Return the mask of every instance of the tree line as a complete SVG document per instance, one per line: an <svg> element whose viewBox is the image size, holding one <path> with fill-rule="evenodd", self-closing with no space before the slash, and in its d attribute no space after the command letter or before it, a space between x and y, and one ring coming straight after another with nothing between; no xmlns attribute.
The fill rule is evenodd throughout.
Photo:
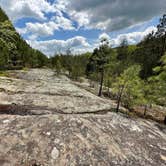
<svg viewBox="0 0 166 166"><path fill-rule="evenodd" d="M121 104L130 110L132 110L134 106L141 105L145 107L144 115L146 114L147 106L153 104L161 105L166 107L166 15L163 15L157 28L157 32L153 32L147 35L141 42L136 45L129 45L126 39L122 39L120 46L116 48L111 48L109 41L105 38L101 39L101 42L99 48L94 49L93 53L88 53L77 56L67 55L56 55L51 58L51 64L59 73L63 71L68 71L68 75L73 79L77 80L81 77L87 77L88 79L96 81L100 86L98 94L100 97L103 93L103 87L107 87L110 94L113 99L117 100L117 112Z"/></svg>
<svg viewBox="0 0 166 166"><path fill-rule="evenodd" d="M30 47L20 36L13 27L11 22L0 7L0 70L21 68L26 67L42 67L46 66L55 70L56 74L58 75L62 73L67 75L71 78L78 81L81 77L85 77L93 81L98 82L99 86L98 96L103 96L103 87L107 87L107 95L116 100L117 102L117 112L121 104L130 110L132 110L134 106L143 105L145 108L144 114L146 114L147 107L152 104L166 106L166 15L163 15L157 28L157 32L153 32L147 35L141 42L136 45L129 45L127 40L124 38L118 48L112 48L109 42L106 38L102 38L101 41L100 46L91 53L85 53L81 55L72 55L70 49L66 50L66 54L55 55L49 58L41 52Z"/></svg>
<svg viewBox="0 0 166 166"><path fill-rule="evenodd" d="M0 9L0 70L9 69L17 69L25 67L40 67L44 66L48 64L48 57L39 51L32 48L27 44L25 40L24 41L16 31L11 22L8 18L7 16L1 8Z"/></svg>

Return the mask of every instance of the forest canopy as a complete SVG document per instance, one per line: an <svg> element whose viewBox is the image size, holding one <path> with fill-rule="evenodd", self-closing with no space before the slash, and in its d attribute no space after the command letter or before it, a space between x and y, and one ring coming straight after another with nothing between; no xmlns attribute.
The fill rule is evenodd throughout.
<svg viewBox="0 0 166 166"><path fill-rule="evenodd" d="M11 22L8 18L7 16L1 8L0 9L0 69L2 70L7 68L7 69L27 67L41 67L47 65L48 61L48 60L47 56L42 53L41 52L30 47L26 42L16 31Z"/></svg>

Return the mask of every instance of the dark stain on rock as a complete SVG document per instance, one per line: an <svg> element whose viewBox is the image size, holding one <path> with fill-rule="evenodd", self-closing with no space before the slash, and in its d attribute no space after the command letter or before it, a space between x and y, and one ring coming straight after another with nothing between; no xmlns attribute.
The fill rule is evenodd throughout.
<svg viewBox="0 0 166 166"><path fill-rule="evenodd" d="M8 160L0 158L0 166L9 166L10 164L10 162Z"/></svg>
<svg viewBox="0 0 166 166"><path fill-rule="evenodd" d="M80 129L82 135L86 138L87 136L88 129L85 125L82 129L81 127L81 131Z"/></svg>
<svg viewBox="0 0 166 166"><path fill-rule="evenodd" d="M27 143L27 151L30 155L31 154L34 152L34 147L35 149L36 143L33 141L31 141Z"/></svg>

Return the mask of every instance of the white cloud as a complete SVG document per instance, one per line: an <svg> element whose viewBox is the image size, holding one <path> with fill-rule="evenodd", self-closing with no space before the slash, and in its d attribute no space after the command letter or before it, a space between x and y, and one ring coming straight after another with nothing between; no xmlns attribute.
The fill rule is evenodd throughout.
<svg viewBox="0 0 166 166"><path fill-rule="evenodd" d="M156 16L163 14L165 11L166 5L165 0L139 0L133 2L133 0L69 0L71 1L63 0L55 0L53 4L49 3L49 1L45 0L1 0L0 3L1 7L5 10L12 20L16 20L23 17L34 17L40 20L47 19L45 13L53 12L60 16L60 21L67 23L66 17L62 17L62 11L66 13L72 20L78 22L78 28L83 26L85 29L92 28L100 29L109 32L113 30L117 30L129 27L130 26L147 21Z"/></svg>
<svg viewBox="0 0 166 166"><path fill-rule="evenodd" d="M64 10L69 14L72 19L77 20L80 26L85 26L85 28L93 28L105 30L109 32L113 30L117 30L129 27L130 26L150 20L151 19L155 16L162 15L165 11L166 5L165 0L138 0L133 2L133 0L71 0L65 3L66 0L59 0L58 2L63 6L63 10Z"/></svg>
<svg viewBox="0 0 166 166"><path fill-rule="evenodd" d="M66 18L63 16L56 16L51 19L58 25L58 27L63 29L64 30L74 30L75 28L73 25L72 21L70 19Z"/></svg>
<svg viewBox="0 0 166 166"><path fill-rule="evenodd" d="M136 44L142 40L143 40L145 36L146 36L153 31L155 32L157 29L156 27L152 26L151 26L147 28L143 31L137 31L129 33L125 33L117 35L115 38L111 38L109 34L105 33L101 33L96 41L96 43L95 41L93 45L94 47L94 48L99 46L100 44L101 39L104 38L108 39L110 43L111 47L115 47L119 46L122 40L125 39L127 40L129 44Z"/></svg>
<svg viewBox="0 0 166 166"><path fill-rule="evenodd" d="M46 19L44 12L56 12L56 11L55 7L45 0L1 0L0 2L0 6L4 9L12 20L16 20L20 18L27 17L34 17L34 18L43 20Z"/></svg>
<svg viewBox="0 0 166 166"><path fill-rule="evenodd" d="M81 36L77 36L73 38L71 38L65 41L66 40L58 40L54 39L54 40L41 41L37 41L35 37L35 36L32 35L27 42L34 48L38 49L44 53L49 56L51 56L57 53L65 53L68 48L71 48L73 54L80 54L86 52L92 52L94 48L95 48L99 47L101 38L106 38L110 41L110 45L113 47L116 47L120 45L121 41L125 38L126 38L129 44L135 44L139 42L141 40L147 35L153 31L156 31L156 29L154 26L150 26L152 27L149 27L144 31L121 34L119 35L115 38L111 38L107 33L103 33L99 35L98 39L97 39L91 44L88 43L86 38L85 38Z"/></svg>
<svg viewBox="0 0 166 166"><path fill-rule="evenodd" d="M26 23L26 32L32 32L32 33L37 35L38 36L46 36L53 35L55 29L56 31L58 28L58 27L55 23L51 21L52 22L44 23Z"/></svg>
<svg viewBox="0 0 166 166"><path fill-rule="evenodd" d="M17 28L16 26L16 31L20 34L25 34L26 33L26 29L24 28Z"/></svg>
<svg viewBox="0 0 166 166"><path fill-rule="evenodd" d="M34 36L38 37L49 36L54 35L54 31L57 30L61 30L59 29L66 30L75 30L75 28L70 20L62 16L55 16L51 19L52 20L47 22L41 23L32 23L30 22L26 23L26 27L24 28L17 28L17 30L20 34L24 34L28 33L32 34ZM31 35L29 36L31 39Z"/></svg>
<svg viewBox="0 0 166 166"><path fill-rule="evenodd" d="M105 37L109 39L112 46L118 46L123 38L126 38L130 44L135 44L141 40L150 32L156 28L152 26L148 28L144 31L138 31L130 33L122 34L118 35L116 38L110 39L109 32L114 30L118 30L132 26L149 20L153 17L161 14L165 11L166 5L165 0L138 0L133 2L133 0L69 0L71 1L63 0L55 0L55 2L51 4L46 0L0 0L0 5L7 13L12 21L15 21L21 18L26 17L32 17L38 19L39 22L26 22L24 28L16 28L20 34L25 34L27 40L31 45L33 47L40 50L48 55L52 55L56 52L64 52L68 48L72 48L74 53L80 53L92 50L94 47L98 47L100 38ZM84 26L84 30L91 29L99 29L104 31L108 33L102 33L99 38L90 45L84 37L78 36L72 38L67 40L58 40L38 41L39 37L48 36L54 36L55 30L77 30L78 30ZM46 16L46 13L48 16L50 12L52 13L51 18ZM77 29L75 27L73 24L78 25Z"/></svg>
<svg viewBox="0 0 166 166"><path fill-rule="evenodd" d="M110 36L106 33L103 33L99 35L99 40L103 39L104 38L108 40L110 40Z"/></svg>
<svg viewBox="0 0 166 166"><path fill-rule="evenodd" d="M85 38L81 36L77 36L73 38L71 38L69 39L65 41L66 40L54 40L56 39L52 40L42 41L31 40L27 40L28 43L34 48L38 49L44 53L49 56L51 56L57 53L65 53L67 49L72 48L73 52L75 52L76 53L78 49L78 53L82 48L82 52L84 48L85 52L84 50L85 53L87 49L91 48L91 47L87 41L86 38Z"/></svg>
<svg viewBox="0 0 166 166"><path fill-rule="evenodd" d="M140 41L146 36L153 31L154 31L158 30L155 28L157 27L152 26L148 27L145 31L141 32L143 31L138 32L134 32L123 34L118 35L117 37L110 40L111 45L114 47L119 46L121 42L124 38L127 39L128 43L131 44L136 44Z"/></svg>
<svg viewBox="0 0 166 166"><path fill-rule="evenodd" d="M70 13L70 17L75 21L77 21L78 25L78 28L85 26L85 27L86 28L88 29L88 27L86 27L87 24L88 26L89 22L89 17L88 13L84 12L80 12L80 13L75 11L71 11Z"/></svg>

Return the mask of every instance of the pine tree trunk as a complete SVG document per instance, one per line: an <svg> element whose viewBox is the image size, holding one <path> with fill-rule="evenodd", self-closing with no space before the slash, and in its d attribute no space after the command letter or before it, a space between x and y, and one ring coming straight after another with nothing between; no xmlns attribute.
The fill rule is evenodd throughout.
<svg viewBox="0 0 166 166"><path fill-rule="evenodd" d="M121 99L123 92L123 88L124 90L125 85L121 87L118 97L117 106L116 111L119 112L120 102L121 104Z"/></svg>
<svg viewBox="0 0 166 166"><path fill-rule="evenodd" d="M121 97L119 95L117 105L116 112L119 112L120 103L121 101Z"/></svg>
<svg viewBox="0 0 166 166"><path fill-rule="evenodd" d="M110 97L110 89L109 91L110 88L108 86L107 92L107 96Z"/></svg>
<svg viewBox="0 0 166 166"><path fill-rule="evenodd" d="M108 81L107 84L107 94L109 98L110 96L110 81Z"/></svg>
<svg viewBox="0 0 166 166"><path fill-rule="evenodd" d="M165 115L164 123L166 126L166 117Z"/></svg>
<svg viewBox="0 0 166 166"><path fill-rule="evenodd" d="M166 31L162 41L162 46L163 44L162 49L161 56L163 56L166 50Z"/></svg>
<svg viewBox="0 0 166 166"><path fill-rule="evenodd" d="M98 95L99 96L103 95L102 94L103 83L104 77L104 70L102 68L101 74L100 87Z"/></svg>
<svg viewBox="0 0 166 166"><path fill-rule="evenodd" d="M145 105L144 108L144 116L146 116L147 109L147 105Z"/></svg>

